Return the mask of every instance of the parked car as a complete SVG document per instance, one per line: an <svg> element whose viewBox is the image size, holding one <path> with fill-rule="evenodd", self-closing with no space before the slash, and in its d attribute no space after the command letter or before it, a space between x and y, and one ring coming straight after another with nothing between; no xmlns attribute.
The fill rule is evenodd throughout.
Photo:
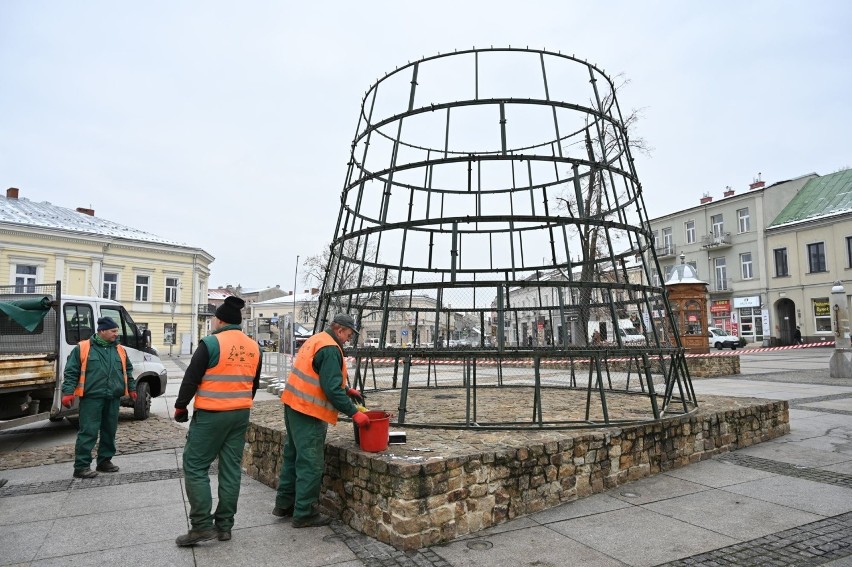
<svg viewBox="0 0 852 567"><path fill-rule="evenodd" d="M710 327L708 329L708 343L711 348L714 347L719 350L726 348L734 350L740 345L740 338L729 334L726 330L720 328Z"/></svg>

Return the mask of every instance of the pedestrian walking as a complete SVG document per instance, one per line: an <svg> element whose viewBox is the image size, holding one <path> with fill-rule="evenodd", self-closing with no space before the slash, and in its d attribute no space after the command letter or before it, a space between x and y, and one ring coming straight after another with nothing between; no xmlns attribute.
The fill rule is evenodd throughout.
<svg viewBox="0 0 852 567"><path fill-rule="evenodd" d="M286 433L283 449L283 456L273 515L280 517L293 516L293 528L302 528L327 525L331 520L316 510L324 468L324 450L328 424L336 424L339 411L350 417L360 427L369 428L369 417L357 410L351 398L363 404L363 398L358 391L348 386L348 374L342 346L359 333L354 319L349 314L337 314L326 330L314 335L303 344L294 362L281 398L283 404Z"/></svg>
<svg viewBox="0 0 852 567"><path fill-rule="evenodd" d="M795 344L799 345L803 344L802 336L800 328L800 326L797 326L794 332L794 340Z"/></svg>
<svg viewBox="0 0 852 567"><path fill-rule="evenodd" d="M118 324L110 316L97 319L97 331L88 339L81 341L69 354L65 367L62 389L62 405L70 408L75 397L79 398L79 429L76 441L73 477L87 479L96 477L99 472L114 473L120 469L111 460L116 452L115 440L118 423L121 396L129 396L136 401L136 382L132 375L133 367L123 346L118 343ZM96 471L91 470L92 451L97 441L98 445Z"/></svg>
<svg viewBox="0 0 852 567"><path fill-rule="evenodd" d="M190 546L199 542L216 538L220 541L230 541L240 491L241 467L246 432L253 399L258 388L262 362L262 355L257 343L241 331L241 310L245 304L244 300L230 295L216 311L213 320L213 333L201 340L185 372L175 404L174 420L178 422L188 422L188 405L194 396L194 409L183 454L183 463L186 492L190 507L190 530L176 539L177 546ZM217 456L219 460L218 475L218 502L215 513L211 513L212 501L209 474L209 468Z"/></svg>

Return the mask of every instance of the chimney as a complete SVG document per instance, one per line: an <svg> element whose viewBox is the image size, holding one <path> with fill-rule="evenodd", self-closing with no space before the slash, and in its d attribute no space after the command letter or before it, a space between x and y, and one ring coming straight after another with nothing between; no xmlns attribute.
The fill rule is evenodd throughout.
<svg viewBox="0 0 852 567"><path fill-rule="evenodd" d="M80 207L77 207L75 211L90 216L94 217L96 212L92 209Z"/></svg>
<svg viewBox="0 0 852 567"><path fill-rule="evenodd" d="M723 196L726 198L734 195L735 192L730 186L726 186L726 190L724 191Z"/></svg>
<svg viewBox="0 0 852 567"><path fill-rule="evenodd" d="M700 202L702 204L706 204L712 201L713 199L714 198L707 193L706 193L701 197Z"/></svg>
<svg viewBox="0 0 852 567"><path fill-rule="evenodd" d="M750 190L754 190L757 189L762 188L765 186L765 182L761 181L755 181L749 185Z"/></svg>
<svg viewBox="0 0 852 567"><path fill-rule="evenodd" d="M308 288L307 290L306 288L303 292L304 294L308 294L309 292Z"/></svg>
<svg viewBox="0 0 852 567"><path fill-rule="evenodd" d="M317 295L319 291L319 289L317 288L311 288L311 295Z"/></svg>
<svg viewBox="0 0 852 567"><path fill-rule="evenodd" d="M19 189L17 188L11 187L7 189L6 193L6 197L9 199L18 199L19 193Z"/></svg>

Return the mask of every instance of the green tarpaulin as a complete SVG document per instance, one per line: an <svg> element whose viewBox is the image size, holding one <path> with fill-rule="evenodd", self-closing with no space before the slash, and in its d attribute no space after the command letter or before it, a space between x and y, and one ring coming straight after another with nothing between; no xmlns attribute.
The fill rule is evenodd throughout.
<svg viewBox="0 0 852 567"><path fill-rule="evenodd" d="M50 310L52 302L52 298L48 296L44 297L4 302L0 302L0 310L19 325L30 332L34 331Z"/></svg>

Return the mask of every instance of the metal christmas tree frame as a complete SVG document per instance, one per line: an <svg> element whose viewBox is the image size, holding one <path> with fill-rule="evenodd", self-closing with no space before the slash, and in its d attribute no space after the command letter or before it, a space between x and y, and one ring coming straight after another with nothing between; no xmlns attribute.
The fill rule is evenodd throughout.
<svg viewBox="0 0 852 567"><path fill-rule="evenodd" d="M489 48L441 54L409 63L380 78L364 95L341 198L341 204L318 308L317 332L339 311L354 315L362 328L358 344L347 351L354 380L362 389L399 392L398 422L415 426L504 428L589 427L655 420L674 413L687 413L697 406L675 320L667 301L625 123L612 80L595 66L572 56L535 49ZM414 388L463 390L466 405L455 420L407 419L410 393ZM529 398L529 414L522 419L482 413L476 399L485 388ZM580 417L547 411L543 400L579 394ZM646 397L646 412L618 412L608 400L623 394Z"/></svg>

